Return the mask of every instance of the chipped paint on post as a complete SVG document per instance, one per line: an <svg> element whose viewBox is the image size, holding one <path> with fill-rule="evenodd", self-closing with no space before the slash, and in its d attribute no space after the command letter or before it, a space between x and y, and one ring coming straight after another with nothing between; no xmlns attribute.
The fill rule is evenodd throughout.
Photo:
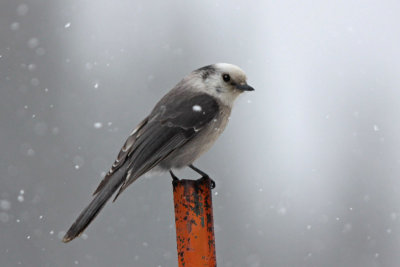
<svg viewBox="0 0 400 267"><path fill-rule="evenodd" d="M175 212L176 233L177 241L178 263L180 267L190 267L205 266L216 267L215 239L214 234L213 217L211 191L211 180L208 178L202 178L197 180L185 180L173 181L174 204Z"/></svg>

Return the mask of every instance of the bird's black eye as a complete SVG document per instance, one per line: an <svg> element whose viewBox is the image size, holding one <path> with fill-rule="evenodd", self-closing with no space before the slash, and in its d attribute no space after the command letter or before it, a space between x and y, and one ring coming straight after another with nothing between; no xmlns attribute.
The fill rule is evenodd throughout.
<svg viewBox="0 0 400 267"><path fill-rule="evenodd" d="M222 76L224 81L227 82L231 81L230 80L230 75L228 74L223 74Z"/></svg>

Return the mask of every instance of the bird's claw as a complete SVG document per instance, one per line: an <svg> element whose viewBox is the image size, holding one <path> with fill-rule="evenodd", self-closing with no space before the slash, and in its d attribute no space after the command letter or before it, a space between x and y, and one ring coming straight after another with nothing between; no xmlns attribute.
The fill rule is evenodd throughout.
<svg viewBox="0 0 400 267"><path fill-rule="evenodd" d="M210 179L211 185L211 189L214 189L216 186L216 184L214 180L208 177Z"/></svg>
<svg viewBox="0 0 400 267"><path fill-rule="evenodd" d="M212 179L207 175L204 176L203 175L201 179L210 180L210 188L213 189L216 187L216 184L214 180Z"/></svg>
<svg viewBox="0 0 400 267"><path fill-rule="evenodd" d="M169 171L171 176L173 180L173 183L176 182L180 181L179 180L177 176L170 170Z"/></svg>

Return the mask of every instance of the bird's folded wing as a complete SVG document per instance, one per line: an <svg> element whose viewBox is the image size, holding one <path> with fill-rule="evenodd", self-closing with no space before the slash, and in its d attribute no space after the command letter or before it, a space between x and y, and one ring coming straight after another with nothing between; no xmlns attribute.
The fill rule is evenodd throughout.
<svg viewBox="0 0 400 267"><path fill-rule="evenodd" d="M122 191L139 177L150 170L171 153L182 146L196 136L203 129L205 125L216 117L219 111L218 103L210 96L206 94L199 94L175 103L169 103L158 111L156 107L147 123L138 131L139 136L137 136L129 152L126 156L125 161L129 165L127 174L125 180L122 185L114 200L115 200Z"/></svg>
<svg viewBox="0 0 400 267"><path fill-rule="evenodd" d="M190 140L209 122L216 117L219 111L218 104L212 97L206 94L198 94L190 97L182 97L177 101L172 102L168 101L163 103L160 101L156 106L151 114L146 118L135 128L127 139L120 151L114 163L97 188L94 193L95 196L108 182L116 171L122 166L128 164L125 179L116 197L129 185L139 177L154 167L176 149L180 147Z"/></svg>

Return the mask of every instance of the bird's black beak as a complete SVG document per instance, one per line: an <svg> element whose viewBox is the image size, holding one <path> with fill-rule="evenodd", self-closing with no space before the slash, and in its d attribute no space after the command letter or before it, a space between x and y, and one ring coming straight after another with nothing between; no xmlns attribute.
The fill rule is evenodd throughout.
<svg viewBox="0 0 400 267"><path fill-rule="evenodd" d="M236 87L238 90L245 91L254 91L254 88L249 85L245 83L246 84L237 84Z"/></svg>

